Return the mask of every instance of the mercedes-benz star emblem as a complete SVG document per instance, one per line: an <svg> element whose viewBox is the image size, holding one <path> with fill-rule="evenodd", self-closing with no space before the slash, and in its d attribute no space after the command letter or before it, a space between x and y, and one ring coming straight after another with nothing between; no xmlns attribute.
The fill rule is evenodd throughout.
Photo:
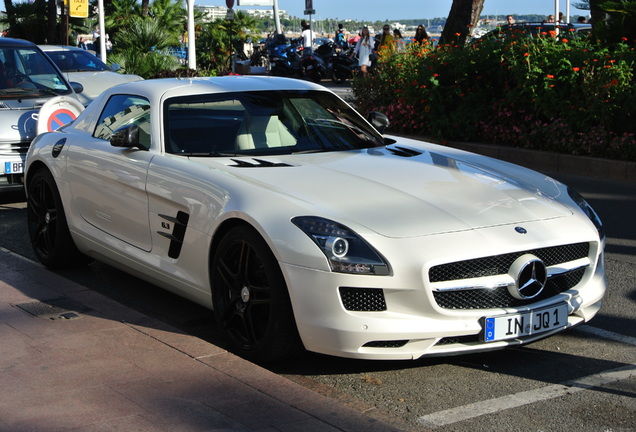
<svg viewBox="0 0 636 432"><path fill-rule="evenodd" d="M508 291L515 298L524 300L533 298L539 295L545 287L547 280L547 269L544 263L537 257L531 254L527 254L520 257L514 262L510 268L509 274L516 280L514 285L509 286Z"/></svg>

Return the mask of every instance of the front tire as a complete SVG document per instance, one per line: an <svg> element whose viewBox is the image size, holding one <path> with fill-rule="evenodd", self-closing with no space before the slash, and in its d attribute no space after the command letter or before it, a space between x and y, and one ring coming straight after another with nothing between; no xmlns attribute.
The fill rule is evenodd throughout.
<svg viewBox="0 0 636 432"><path fill-rule="evenodd" d="M212 261L211 276L213 303L215 315L220 329L231 351L251 361L260 362L268 362L285 359L298 355L303 349L297 330L285 281L277 261L265 241L252 228L245 226L237 226L227 232L220 242Z"/></svg>
<svg viewBox="0 0 636 432"><path fill-rule="evenodd" d="M88 261L86 256L82 255L75 246L70 233L59 192L52 174L46 169L40 169L34 173L28 184L27 215L27 220L29 235L34 252L39 261L47 267L54 269L67 267L80 264L84 264Z"/></svg>

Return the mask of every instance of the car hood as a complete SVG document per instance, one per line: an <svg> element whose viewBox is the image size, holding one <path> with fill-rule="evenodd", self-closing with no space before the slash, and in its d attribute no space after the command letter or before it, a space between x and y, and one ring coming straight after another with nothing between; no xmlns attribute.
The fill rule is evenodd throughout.
<svg viewBox="0 0 636 432"><path fill-rule="evenodd" d="M331 218L340 222L354 221L380 234L391 237L404 237L444 233L555 218L571 215L571 211L556 199L563 190L559 182L520 167L468 153L457 151L429 151L413 147L390 146L359 151L322 153L281 157L237 158L227 164L232 173L271 191L276 191L299 202L315 215Z"/></svg>
<svg viewBox="0 0 636 432"><path fill-rule="evenodd" d="M140 76L129 74L121 74L116 72L104 71L88 71L74 72L63 72L69 82L79 82L84 88L83 92L77 95L81 102L85 105L94 99L104 91L116 85L141 80Z"/></svg>

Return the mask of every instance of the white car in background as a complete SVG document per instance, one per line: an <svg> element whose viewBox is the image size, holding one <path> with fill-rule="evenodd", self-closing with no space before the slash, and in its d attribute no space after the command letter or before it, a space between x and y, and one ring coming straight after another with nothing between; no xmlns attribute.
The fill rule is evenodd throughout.
<svg viewBox="0 0 636 432"><path fill-rule="evenodd" d="M40 262L52 268L85 263L87 257L101 260L212 309L230 349L251 360L269 361L290 356L302 348L321 353L363 359L415 359L427 355L445 355L498 349L536 341L592 319L599 309L605 292L603 227L597 215L575 191L545 175L509 163L421 141L383 135L339 97L323 87L302 80L256 76L231 76L210 78L156 79L125 84L103 92L73 123L37 137L27 155L26 176L28 227L33 248ZM370 119L378 128L387 117L376 113Z"/></svg>
<svg viewBox="0 0 636 432"><path fill-rule="evenodd" d="M52 122L57 126L62 122L70 121L80 112L82 107L77 100L76 91L81 91L81 85L69 83L50 59L33 43L25 40L0 37L0 192L23 190L23 167L28 147L39 131L40 126L46 127L48 117L41 122L38 118L44 105L51 114L63 109L64 115L55 117ZM63 108L54 101L62 100L67 104ZM79 105L79 109L74 105Z"/></svg>
<svg viewBox="0 0 636 432"><path fill-rule="evenodd" d="M65 75L69 81L78 82L85 88L78 96L81 103L86 106L94 99L105 90L122 83L138 81L144 78L133 74L123 74L118 72L119 68L117 64L110 66L106 64L90 52L76 47L59 45L40 45L39 47L44 51Z"/></svg>

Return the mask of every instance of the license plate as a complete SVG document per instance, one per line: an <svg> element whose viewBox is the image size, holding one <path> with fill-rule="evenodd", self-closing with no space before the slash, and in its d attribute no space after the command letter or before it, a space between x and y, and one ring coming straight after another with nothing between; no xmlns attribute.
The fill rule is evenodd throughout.
<svg viewBox="0 0 636 432"><path fill-rule="evenodd" d="M554 306L544 308L517 314L511 314L493 317L486 317L484 320L484 342L490 342L515 338L537 334L565 327L567 323L568 307L566 303L561 303Z"/></svg>
<svg viewBox="0 0 636 432"><path fill-rule="evenodd" d="M23 169L24 169L22 161L11 161L9 162L5 162L5 173L8 174L12 174L23 173Z"/></svg>

